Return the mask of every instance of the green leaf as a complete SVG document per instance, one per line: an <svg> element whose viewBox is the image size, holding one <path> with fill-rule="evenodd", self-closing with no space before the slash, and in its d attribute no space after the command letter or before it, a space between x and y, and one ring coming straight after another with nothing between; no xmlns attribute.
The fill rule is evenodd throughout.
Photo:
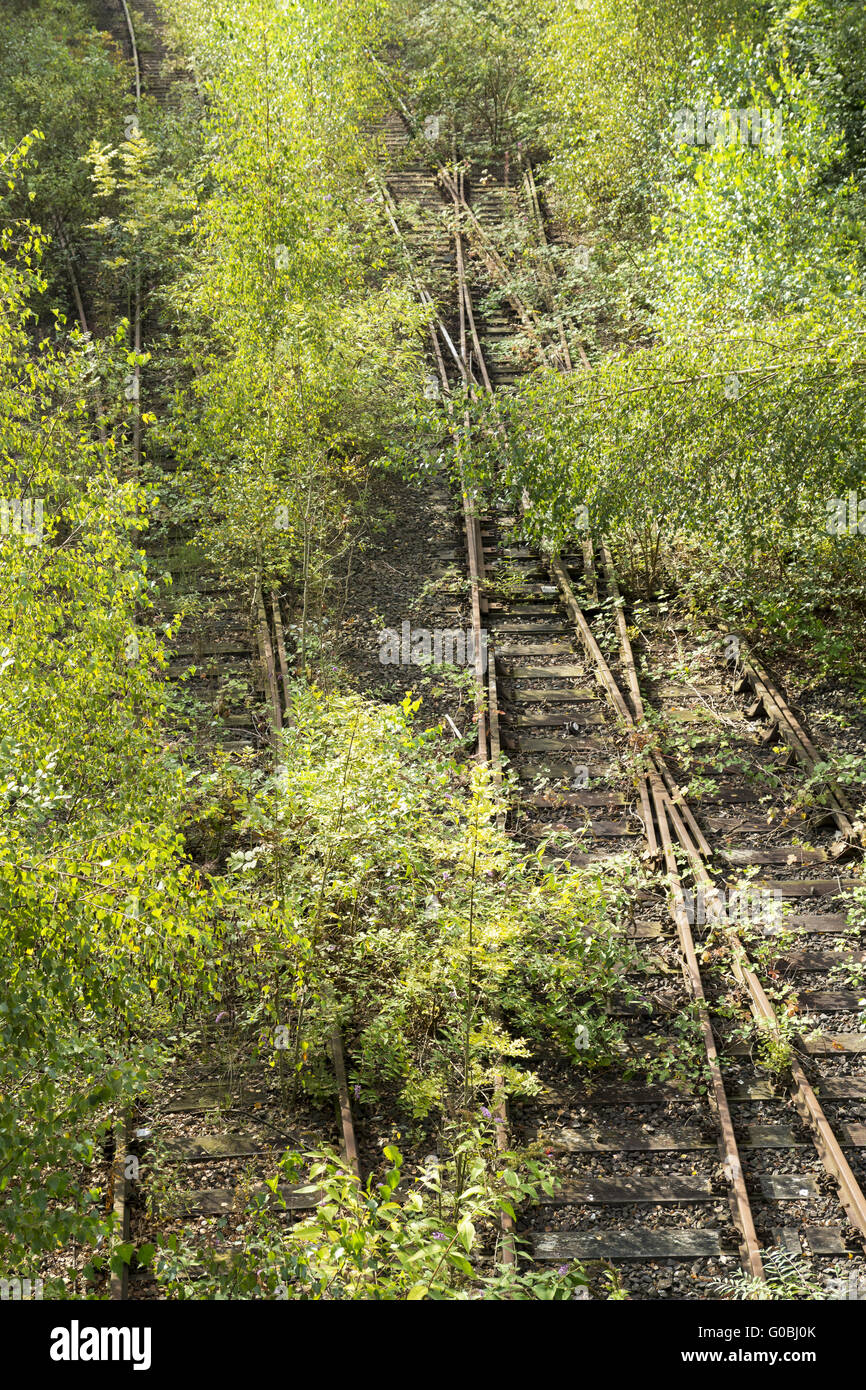
<svg viewBox="0 0 866 1390"><path fill-rule="evenodd" d="M474 1223L468 1216L464 1216L457 1224L457 1236L468 1253L471 1248L476 1234Z"/></svg>

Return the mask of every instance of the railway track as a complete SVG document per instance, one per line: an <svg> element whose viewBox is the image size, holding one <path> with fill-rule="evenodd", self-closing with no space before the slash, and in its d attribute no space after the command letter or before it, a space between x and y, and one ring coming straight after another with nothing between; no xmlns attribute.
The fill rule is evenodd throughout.
<svg viewBox="0 0 866 1390"><path fill-rule="evenodd" d="M487 628L490 669L486 683L478 672L480 758L508 765L518 780L508 824L520 842L604 875L628 859L643 879L627 929L642 948L641 967L609 1009L626 1021L622 1067L580 1067L581 1028L573 1057L538 1058L545 1097L511 1115L513 1141L542 1148L557 1174L555 1192L533 1213L524 1213L521 1236L535 1261L615 1266L636 1297L706 1297L739 1266L753 1279L794 1266L819 1282L845 1268L849 1288L864 1289L865 1032L860 988L839 988L839 976L865 959L858 929L846 924L863 854L843 793L825 786L817 804L797 797L823 756L771 676L734 633L695 633L668 617L667 604L642 604L638 616L623 601L605 542L576 535L571 555L541 555L522 544L519 516L497 507L480 511L464 490L464 520L476 626ZM397 231L435 312L432 345L458 454L470 421L459 411L463 392L494 395L525 365L569 370L587 356L561 326L546 342L530 309L516 301L489 231L497 208L514 203L501 171L487 171L476 209L465 160L445 168L404 111L388 120L383 136L391 160L413 159L387 177L391 198L409 205ZM692 1056L692 1080L636 1082L636 1074L667 1048ZM474 307L498 285L507 298L505 315L489 323ZM544 237L531 169L525 169L523 195ZM452 212L450 254L443 239Z"/></svg>
<svg viewBox="0 0 866 1390"><path fill-rule="evenodd" d="M105 1198L122 1241L137 1249L181 1228L226 1263L244 1243L245 1222L267 1202L277 1205L287 1221L316 1206L320 1196L305 1182L280 1183L273 1196L266 1185L286 1149L339 1146L349 1171L361 1173L341 1037L336 1029L331 1038L336 1113L297 1110L288 1103L281 1067L274 1073L235 1043L226 1012L212 1027L203 1047L217 1061L183 1060L169 1085L141 1101L133 1113L116 1117L111 1181ZM161 503L144 541L150 567L171 575L170 590L141 621L160 625L180 611L183 620L167 648L169 680L175 691L176 739L205 768L216 754L272 770L291 692L282 597L256 574L249 583L231 582L202 556L194 528L171 519L184 514L182 477L175 459L156 449L141 450L137 413L145 401L158 409L161 405L144 369L132 393L137 464L159 490ZM131 75L130 108L145 136L151 109L175 102L178 83L189 80L164 42L161 17L153 0L105 0L99 17L128 59ZM111 1275L109 1294L115 1301L159 1297L151 1270L132 1261ZM140 292L135 294L131 340L134 350L147 352L149 330ZM204 1273L200 1267L186 1272L193 1285ZM193 830L187 838L191 853L199 851Z"/></svg>
<svg viewBox="0 0 866 1390"><path fill-rule="evenodd" d="M522 544L519 516L502 507L485 508L462 487L462 508L476 654L488 634L489 666L476 661L478 758L517 774L508 823L516 838L552 857L616 876L627 855L639 887L625 928L641 950L641 965L609 1011L625 1021L622 1065L596 1072L571 1056L538 1058L544 1095L507 1116L513 1141L543 1150L556 1174L555 1193L519 1223L523 1249L538 1262L591 1261L597 1290L611 1265L636 1297L707 1297L715 1280L739 1266L760 1277L773 1250L804 1258L819 1277L841 1262L864 1277L866 1040L858 989L839 988L838 972L866 958L846 918L860 873L860 849L843 796L830 790L804 823L790 809L821 754L768 673L732 634L706 634L701 643L653 604L628 612L604 542L577 535L571 553L545 557ZM463 392L491 396L529 368L571 370L586 360L581 346L562 325L551 335L514 292L492 231L516 200L540 217L531 171L488 168L483 184L464 165L441 166L430 149L405 162L411 134L398 112L381 132L390 163L384 182L384 209L433 311L430 362L458 450L468 428ZM230 1218L225 1254L279 1153L307 1137L286 1121L282 1098L246 1074L227 1085L224 1067L199 1066L178 1077L175 1093L119 1119L111 1192L120 1231L138 1245L156 1234L145 1196L153 1153L163 1174L171 1167L173 1211L197 1222L205 1243L210 1223ZM180 595L187 611L168 672L207 712L191 730L204 755L215 747L272 764L291 699L285 599L261 580L233 589L199 560L191 536L169 522L175 461L164 458L165 521L150 557L173 573L172 610ZM169 101L171 84L152 0L130 9L119 0L106 19L135 62L143 94ZM333 1128L351 1168L361 1171L341 1037L331 1040L339 1117ZM688 1051L691 1084L634 1078L666 1051ZM152 1285L136 1271L115 1276L110 1293L118 1299L152 1296ZM315 1204L316 1194L298 1184L282 1187L288 1217ZM513 1231L505 1224L499 1256L514 1259ZM136 43L136 16L147 20L147 43ZM139 312L134 341L147 349Z"/></svg>
<svg viewBox="0 0 866 1390"><path fill-rule="evenodd" d="M555 831L577 839L579 863L596 863L639 826L633 851L651 858L661 849L670 889L666 912L654 897L637 905L633 930L650 946L649 969L664 976L644 978L629 1035L637 1054L647 1056L660 1020L691 1002L706 1056L707 1098L697 1102L662 1087L634 1088L627 1071L583 1092L568 1087L569 1126L543 1112L526 1118L564 1174L552 1229L530 1232L533 1251L543 1259L598 1258L614 1261L713 1260L738 1253L747 1272L760 1276L766 1251L778 1247L793 1255L862 1257L864 1207L858 1177L862 1172L864 1079L850 1065L866 1044L858 1023L858 992L828 988L829 978L844 959L857 960L843 925L857 871L832 831L809 830L809 849L790 828L791 768L780 767L783 735L766 717L745 672L733 679L717 649L690 655L699 669L684 685L636 680L623 619L617 671L604 659L573 589L585 573L555 560L550 567L559 589L551 616L579 659L568 675L589 693L600 675L620 738L612 743L591 720L598 697L569 705L559 668L572 660L547 652L528 676L529 644L497 650L503 682L503 724L526 794L515 813L515 832L531 841ZM655 826L613 773L624 735L637 740L642 705L696 731L705 775L712 779L720 756L736 759L737 776L720 779L699 805L671 792L691 780L674 756L647 758ZM607 805L598 821L594 791L558 793L555 760L570 743L573 757L599 758L598 790L617 785L626 806ZM792 1016L768 998L761 978L774 994L789 980L797 985L798 1025L807 1033L802 1060L790 1036ZM761 1067L761 1038L744 1027L746 1005L776 1052L774 1068ZM649 629L656 662L666 633L663 622ZM762 958L756 975L750 955Z"/></svg>

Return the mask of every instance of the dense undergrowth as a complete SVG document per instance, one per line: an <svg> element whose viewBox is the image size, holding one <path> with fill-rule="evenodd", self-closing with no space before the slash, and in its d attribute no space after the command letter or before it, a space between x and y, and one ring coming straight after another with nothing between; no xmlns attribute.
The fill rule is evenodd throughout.
<svg viewBox="0 0 866 1390"><path fill-rule="evenodd" d="M344 1028L360 1103L386 1097L435 1135L455 1178L449 1190L457 1259L412 1224L402 1245L435 1254L426 1279L433 1296L471 1283L469 1231L512 1195L520 1160L487 1162L493 1132L481 1114L507 1091L533 1090L528 1045L543 1035L601 1065L619 1036L601 1009L633 953L618 930L623 886L519 856L499 829L492 786L458 760L410 699L395 709L300 682L278 769L194 753L172 727L179 707L166 688L164 643L177 628L163 567L148 562L148 546L181 530L233 582L277 578L296 595L299 616L320 612L366 470L431 434L411 300L389 263L366 183L370 154L361 126L371 102L354 67L367 21L320 9L291 23L313 23L325 68L316 87L288 19L263 7L176 6L175 16L198 55L203 107L186 95L170 114L143 109L122 140L115 122L124 81L113 44L86 26L86 8L58 0L43 31L25 4L2 56L71 83L87 84L63 38L101 74L53 162L75 171L62 189L43 177L41 107L29 84L7 86L2 315L4 490L13 500L2 542L4 642L0 686L5 817L0 870L3 921L2 1260L5 1272L30 1274L43 1255L111 1234L94 1171L113 1118L155 1087L177 1048L230 1031L254 1062L276 1069L288 1093L315 1099L330 1093L329 1032ZM145 351L135 353L128 316L135 282L144 307ZM166 480L155 465L173 447L186 467ZM254 30L270 85L247 59ZM49 233L62 195L63 244ZM302 664L315 664L316 643L300 640ZM135 363L141 368L141 403L129 391ZM366 1277L339 1295L364 1297ZM136 458L136 418L145 447Z"/></svg>
<svg viewBox="0 0 866 1390"><path fill-rule="evenodd" d="M291 1297L370 1297L466 1296L482 1232L489 1243L497 1213L537 1190L544 1177L527 1155L497 1153L495 1109L504 1097L537 1092L530 1056L533 1042L550 1043L588 1068L607 1065L622 1039L622 1023L604 1015L612 991L631 997L622 976L639 961L627 931L626 869L595 871L543 866L540 854L521 854L496 823L500 801L485 770L453 760L447 731L422 727L416 700L394 707L299 687L274 776L224 767L199 786L200 806L209 817L213 852L227 854L227 871L220 879L225 921L212 999L235 1050L277 1072L288 1102L300 1094L322 1099L332 1094L328 1039L337 1023L352 1061L349 1078L358 1107L387 1107L415 1151L422 1142L438 1154L436 1172L410 1185L411 1200L393 1204L379 1193L380 1172L370 1176L367 1197L339 1166L320 1159L326 1200L320 1214L287 1241L275 1200L250 1217L244 1250L227 1273L215 1258L212 1277L237 1296L273 1294L276 1283ZM174 1296L196 1296L188 1272L201 1253L176 1242L156 1258L156 1269ZM537 1297L565 1297L579 1272L539 1278ZM300 1175L303 1156L294 1154L283 1174ZM506 1280L512 1296L522 1296L517 1272ZM200 1016L205 1037L214 1033L206 1016Z"/></svg>
<svg viewBox="0 0 866 1390"><path fill-rule="evenodd" d="M540 248L524 204L499 235L518 290L550 328L563 319L576 363L584 343L592 371L530 373L504 405L510 443L506 482L515 503L526 489L534 505L526 523L533 539L556 547L583 524L609 536L633 594L678 588L701 614L726 620L768 650L802 658L815 684L839 674L862 686L859 652L866 624L864 549L866 485L862 447L864 302L863 15L857 5L728 3L671 5L582 0L555 6L489 5L479 1L458 7L465 64L450 87L440 142L445 157L451 131L482 130L494 158L532 156L561 246ZM456 62L445 39L432 54L430 34L444 21L436 5L397 6L399 67L407 98L426 113L440 96L435 74ZM502 463L496 435L479 429L478 480L500 487Z"/></svg>
<svg viewBox="0 0 866 1390"><path fill-rule="evenodd" d="M522 223L508 230L521 285L553 319L567 294L572 335L586 337L593 371L577 377L537 372L500 406L510 446L492 451L482 418L473 463L480 479L531 495L531 535L554 546L573 531L578 506L612 536L635 593L676 583L697 608L808 657L817 673L855 678L866 591L861 533L828 531L832 502L866 486L862 464L862 141L850 119L864 80L843 36L856 10L711 7L669 15L666 6L357 3L173 0L165 12L194 78L168 109L146 101L132 120L127 67L82 0L15 0L0 40L0 402L3 521L0 597L0 958L5 984L0 1010L0 1266L27 1276L45 1254L112 1236L94 1169L112 1121L157 1086L179 1050L229 1033L253 1063L277 1072L288 1097L329 1095L329 1032L342 1027L360 1105L387 1100L413 1135L434 1141L442 1161L407 1204L386 1202L402 1159L390 1152L385 1198L362 1194L331 1157L319 1158L329 1200L291 1247L271 1210L251 1218L247 1262L209 1271L216 1294L322 1297L568 1297L582 1275L508 1276L476 1261L501 1209L546 1181L533 1160L497 1151L493 1113L503 1094L533 1093L530 1049L541 1040L583 1067L610 1065L622 1036L605 1007L637 959L625 934L632 869L576 870L519 852L496 826L502 807L486 775L466 765L408 692L402 708L367 701L322 662L321 632L345 561L365 524L370 477L384 465L417 476L442 450L443 422L424 395L423 318L388 238L375 193L373 127L397 85L417 110L473 133L485 158L524 152L548 159L544 193L565 234L557 252L530 250ZM297 692L277 765L202 753L185 741L166 678L165 642L179 630L161 555L187 546L241 590L277 583L292 606ZM669 118L676 104L753 102L783 106L784 151L677 148ZM179 1246L160 1252L159 1270L169 1296L190 1297L193 1254ZM144 310L144 349L136 353L130 320L137 299ZM586 272L572 254L579 239L592 247Z"/></svg>

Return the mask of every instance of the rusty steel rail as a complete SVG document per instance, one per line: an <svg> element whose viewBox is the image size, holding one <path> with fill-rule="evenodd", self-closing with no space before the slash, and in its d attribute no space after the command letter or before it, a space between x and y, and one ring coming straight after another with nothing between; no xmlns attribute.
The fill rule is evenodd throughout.
<svg viewBox="0 0 866 1390"><path fill-rule="evenodd" d="M281 679L283 686L284 702L283 723L285 724L289 717L290 689L290 681L284 632L279 600L279 596L276 591L272 591L270 597Z"/></svg>
<svg viewBox="0 0 866 1390"><path fill-rule="evenodd" d="M683 965L699 1003L703 1026L704 997L668 823L685 854L696 883L706 892L710 917L723 927L730 951L734 976L747 992L753 1016L760 1027L778 1032L780 1022L737 933L724 918L720 905L720 894L706 866L712 855L703 837L695 838L679 809L688 809L681 794L676 804L667 786L674 783L660 755L653 750L650 779L673 897L673 913L683 949ZM790 1063L793 1103L810 1133L821 1163L836 1183L841 1203L850 1221L866 1242L866 1199L799 1060L794 1056ZM619 717L636 730L637 726L579 606L561 560L554 555L550 563L582 641L597 668ZM754 1230L735 1144L729 1150L725 1168L737 1214L736 1220L745 1244L744 1266L755 1273L761 1260L756 1245L752 1248ZM716 1106L726 1147L733 1134L727 1102L719 1073L720 1092L716 1085L718 1058L711 1053L705 1031ZM783 705L765 673L760 680L772 706L781 711ZM616 582L607 552L602 548L609 580ZM635 665L624 658L623 666L636 683ZM620 642L630 643L624 626L620 627Z"/></svg>
<svg viewBox="0 0 866 1390"><path fill-rule="evenodd" d="M620 690L582 612L559 556L551 556L551 566L582 642L621 721L630 730L635 751L644 752L648 765L639 785L648 845L657 854L659 838L671 889L670 910L677 929L686 984L697 1008L711 1082L710 1099L716 1119L718 1141L733 1219L740 1234L742 1267L753 1276L762 1277L763 1265L692 934L671 831L684 851L696 881L704 887L711 904L718 893L705 865L713 853L664 760L646 737L644 708L615 574L607 548L602 546L602 563L614 601L614 610L631 705ZM810 1132L823 1167L835 1179L841 1202L852 1224L866 1238L866 1200L799 1061L793 1057L790 1066L794 1104ZM466 285L460 224L467 222L476 234L486 268L502 282L508 280L507 268L465 199L462 172L444 169L430 145L441 183L453 197L463 355L465 363L465 313L467 309L473 346L483 362ZM743 665L748 677L793 752L812 772L820 761L820 754L758 661L753 657ZM753 1014L761 1026L778 1029L778 1019L736 933L727 928L735 976L747 989ZM851 822L852 808L838 788L829 784L829 809L843 837L850 843L858 836ZM547 239L531 166L525 172L525 186L543 241ZM586 537L583 546L590 601L598 601L592 542ZM559 349L565 370L574 370L563 325L558 319ZM524 328L537 337L526 305L511 301ZM472 526L467 516L467 542L473 566ZM495 709L495 676L489 686L489 708ZM582 343L578 344L583 367L591 368ZM403 117L415 135L413 116L403 108ZM485 367L484 387L493 395ZM541 343L542 361L550 365ZM658 839L653 819L653 810L658 824Z"/></svg>
<svg viewBox="0 0 866 1390"><path fill-rule="evenodd" d="M498 696L495 667L495 650L488 649L488 669L485 689L482 652L481 593L486 579L480 525L472 499L468 495L461 468L461 481L473 603L472 618L475 647L478 720L479 725L478 760L490 766L495 783L501 789L502 777L498 714ZM470 292L466 281L458 203L454 197L454 234L457 256L458 294L461 312L461 343L465 332L463 314L465 309L486 392L492 398L494 394L476 328ZM504 1091L504 1078L497 1068L494 1080L495 1094L493 1108L497 1151L503 1153L508 1150L509 1123ZM505 1265L516 1264L516 1247L513 1218L502 1211L499 1220L501 1236L500 1258ZM468 410L464 424L466 439L469 434ZM487 712L487 727L482 724L485 708ZM499 816L500 828L504 828L504 814ZM460 183L459 194L464 192Z"/></svg>
<svg viewBox="0 0 866 1390"><path fill-rule="evenodd" d="M475 328L468 288L465 281L459 226L455 220L454 233L458 256L458 298L460 322L460 343L456 346L436 309L433 299L417 272L411 252L394 216L395 206L387 186L373 174L373 181L380 193L389 225L403 253L412 281L421 301L431 312L429 331L450 431L454 442L458 462L470 583L476 690L475 719L477 730L477 759L484 764L488 761L487 683L483 669L481 612L486 610L486 600L483 595L485 577L480 528L466 483L463 465L463 443L469 427L465 411L462 429L458 422L453 395L440 342L440 336L457 366L466 393L480 386L466 351L466 324L470 321L485 390L492 395L492 388Z"/></svg>
<svg viewBox="0 0 866 1390"><path fill-rule="evenodd" d="M614 612L620 643L621 659L627 676L634 719L637 725L645 723L645 714L620 593L613 574L607 550L602 548L602 561L613 601ZM649 852L654 859L659 853L650 800L652 788L649 775L644 773L639 782L639 789Z"/></svg>
<svg viewBox="0 0 866 1390"><path fill-rule="evenodd" d="M490 274L503 286L509 303L518 317L527 336L534 344L544 366L555 369L560 353L567 370L573 369L562 323L558 321L560 339L550 350L546 347L536 311L511 288L507 264L493 243L465 197L464 174L459 165L455 149L453 153L453 168L449 168L440 158L434 141L430 140L419 126L414 114L393 87L384 66L372 53L367 53L382 77L389 96L393 101L412 138L423 148L440 184L454 201L456 219L471 228L473 240ZM485 378L485 386L492 392L480 347L476 340L475 344ZM580 352L585 365L589 365L581 343ZM464 306L463 290L459 293L461 312ZM471 301L465 302L471 316Z"/></svg>
<svg viewBox="0 0 866 1390"><path fill-rule="evenodd" d="M826 762L804 728L772 681L768 673L756 657L748 650L742 661L742 669L771 719L775 722L781 735L797 757L809 771L814 773L819 764ZM823 778L828 795L828 809L843 839L851 844L864 843L864 832L856 830L850 818L855 814L851 802L831 778Z"/></svg>
<svg viewBox="0 0 866 1390"><path fill-rule="evenodd" d="M711 1083L710 1098L717 1124L717 1138L729 1191L732 1214L741 1238L741 1259L746 1272L762 1278L763 1267L719 1061L718 1053L686 909L682 886L665 816L670 802L657 770L651 767L644 778L651 790L658 819L666 866L671 880L671 909L681 945L683 974L697 1009ZM614 606L622 622L618 624L623 664L630 676L634 712L620 689L579 605L564 566L557 555L551 558L551 566L583 646L592 661L618 716L637 743L643 710L631 648L620 604ZM647 834L655 842L650 811ZM673 807L672 813L679 828L686 830Z"/></svg>
<svg viewBox="0 0 866 1390"><path fill-rule="evenodd" d="M345 1060L340 1029L335 1025L331 1032L330 1045L337 1085L338 1099L344 1156L347 1165L355 1176L360 1180L361 1172L349 1094Z"/></svg>
<svg viewBox="0 0 866 1390"><path fill-rule="evenodd" d="M693 875L711 896L715 889L705 865L712 852L687 802L647 734L644 708L615 574L607 547L601 546L602 565L611 592L629 698L624 697L585 619L558 555L551 558L551 566L583 644L622 723L630 731L634 750L645 755L647 766L638 783L647 842L653 856L661 850L670 882L670 910L677 930L684 978L697 1010L711 1084L709 1097L716 1121L717 1136L732 1216L740 1237L740 1255L745 1272L762 1278L763 1264L693 938L671 832L685 852ZM808 1127L825 1170L835 1178L842 1204L853 1225L866 1236L866 1201L798 1060L791 1063L795 1105ZM461 231L465 221L478 233L485 264L502 282L508 271L465 199L462 174L439 167L439 175L453 202L461 333L461 356L466 364L466 325L480 364L484 364L466 284ZM813 769L820 757L785 703L772 688L764 672L753 663L748 673L793 750ZM736 934L728 931L736 977L747 987L755 1016L766 1027L778 1027L778 1020ZM476 555L474 515L467 509L467 542L474 594L480 581ZM592 541L587 537L584 546L591 600L598 600ZM852 831L841 796L832 802L832 813L844 836ZM530 197L542 236L545 232L531 169L528 175ZM560 346L566 370L572 366L563 328L559 322ZM530 317L524 304L513 305L525 328ZM495 676L489 688L489 708L494 709ZM483 373L485 391L494 395L485 366ZM587 356L580 343L582 366L589 368ZM473 627L480 626L480 615L473 610ZM467 365L465 383L474 377ZM513 1252L510 1232L505 1244Z"/></svg>
<svg viewBox="0 0 866 1390"><path fill-rule="evenodd" d="M282 708L277 681L274 652L260 583L257 579L255 591L254 605L256 617L256 629L267 694L270 705L272 729L271 740L274 744L276 734L283 726Z"/></svg>
<svg viewBox="0 0 866 1390"><path fill-rule="evenodd" d="M476 326L470 291L466 281L459 210L462 187L455 187L453 232L456 253L458 306L460 330L458 346L454 344L425 286L416 272L412 256L397 223L390 191L376 179L390 227L401 247L419 299L431 310L430 339L458 464L471 593L471 617L474 649L476 748L476 761L489 767L496 786L501 788L502 778L495 657L492 647L487 648L488 670L484 671L481 614L488 609L483 590L486 580L480 524L466 483L462 457L463 443L469 434L468 398L461 428L440 342L440 336L458 367L465 392L482 388L492 398L494 394ZM503 1074L496 1069L492 1110L496 1131L496 1152L506 1153L509 1141L509 1122L503 1091ZM502 1211L499 1218L501 1262L511 1265L517 1262L513 1217ZM467 353L467 326L475 355ZM504 829L505 818L501 812L496 819L500 829ZM473 369L476 364L482 376L480 385Z"/></svg>
<svg viewBox="0 0 866 1390"><path fill-rule="evenodd" d="M792 1056L789 1065L794 1105L806 1125L823 1166L836 1183L840 1201L851 1223L859 1231L866 1249L866 1197L837 1139L814 1090L797 1056ZM706 892L711 915L723 930L731 951L733 972L737 980L746 989L752 1014L758 1026L770 1032L779 1032L779 1019L750 961L738 934L725 919L718 901L720 894L707 870L703 854L681 823L676 827L679 841L686 855L695 880ZM675 810L669 802L666 808L669 818Z"/></svg>
<svg viewBox="0 0 866 1390"><path fill-rule="evenodd" d="M488 270L504 287L507 299L518 317L524 330L535 346L544 366L552 367L556 364L550 360L540 329L535 321L534 313L509 286L510 279L506 263L493 245L474 211L465 199L462 173L456 178L443 166L440 170L440 178L454 200L457 217L471 229L474 242Z"/></svg>
<svg viewBox="0 0 866 1390"><path fill-rule="evenodd" d="M732 1217L741 1237L741 1259L744 1269L755 1277L763 1278L763 1266L752 1212L743 1176L728 1098L725 1090L718 1053L691 929L686 910L683 887L668 825L669 813L674 824L678 818L659 774L658 759L653 756L654 767L647 773L646 782L649 786L657 819L671 891L671 907L681 947L683 973L697 1009L712 1087L709 1096L717 1124L717 1138L725 1176L728 1182ZM619 587L607 546L601 545L602 566L615 609L622 664L626 672L635 719L638 724L645 722L645 712Z"/></svg>
<svg viewBox="0 0 866 1390"><path fill-rule="evenodd" d="M368 172L369 181L379 195L383 203L386 218L403 255L408 275L420 301L431 314L431 318L443 340L463 379L468 385L473 379L471 370L455 346L428 290L418 276L410 250L395 218L396 205L389 189L372 167ZM447 381L442 364L441 372L444 380Z"/></svg>

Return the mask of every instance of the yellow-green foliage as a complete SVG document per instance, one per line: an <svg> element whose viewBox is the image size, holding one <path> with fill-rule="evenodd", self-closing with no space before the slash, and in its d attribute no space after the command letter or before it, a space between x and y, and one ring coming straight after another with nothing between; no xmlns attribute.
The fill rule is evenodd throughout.
<svg viewBox="0 0 866 1390"><path fill-rule="evenodd" d="M687 0L679 5L663 0L562 0L552 12L536 57L534 74L551 116L546 129L552 154L555 191L564 211L581 227L611 213L611 205L642 206L664 161L665 137L689 80L689 59L720 31L747 25L751 6L736 0Z"/></svg>
<svg viewBox="0 0 866 1390"><path fill-rule="evenodd" d="M206 534L222 561L297 575L312 531L314 551L340 550L343 495L362 485L365 465L409 445L425 412L418 331L424 320L411 288L391 265L392 250L370 171L375 158L368 128L383 112L365 47L377 36L376 6L368 3L279 5L263 0L183 0L170 8L177 35L193 57L205 102L201 200L190 268L175 296L187 327L192 381L181 402L175 442L193 464L206 509Z"/></svg>
<svg viewBox="0 0 866 1390"><path fill-rule="evenodd" d="M283 738L281 769L271 783L238 799L253 847L238 850L230 862L254 950L278 966L261 996L251 993L248 1020L272 1065L290 1056L303 1077L307 1053L322 1055L334 1020L342 1022L362 1090L371 1096L394 1087L408 1112L421 1116L464 1108L506 1057L509 1088L526 1085L517 1068L526 1046L502 1024L498 1010L506 1004L520 1029L555 1037L569 1051L578 1022L588 1027L584 1059L603 1049L609 1030L598 1008L631 951L617 924L624 878L616 867L608 880L591 871L545 870L536 855L525 855L496 824L498 800L488 775L452 761L446 733L414 728L418 702L407 697L402 707L371 704L356 696L298 689L291 730ZM274 1049L275 1029L283 1027L283 1049Z"/></svg>
<svg viewBox="0 0 866 1390"><path fill-rule="evenodd" d="M182 993L202 964L200 940L207 913L188 866L184 866L176 825L184 778L163 757L160 641L139 622L154 596L136 534L145 526L151 498L129 475L128 444L122 418L110 412L104 441L94 424L99 394L93 378L98 363L103 386L121 399L127 354L112 342L97 350L58 321L52 334L34 334L44 283L39 269L44 241L37 229L22 221L7 224L0 243L0 491L5 505L0 595L0 964L4 990L0 1014L0 1189L5 1189L0 1245L5 1270L58 1243L65 1234L94 1235L101 1218L74 1175L106 1121L106 1102L119 1099L147 1067L147 1035L178 1012ZM28 150L3 155L4 178L14 185Z"/></svg>

